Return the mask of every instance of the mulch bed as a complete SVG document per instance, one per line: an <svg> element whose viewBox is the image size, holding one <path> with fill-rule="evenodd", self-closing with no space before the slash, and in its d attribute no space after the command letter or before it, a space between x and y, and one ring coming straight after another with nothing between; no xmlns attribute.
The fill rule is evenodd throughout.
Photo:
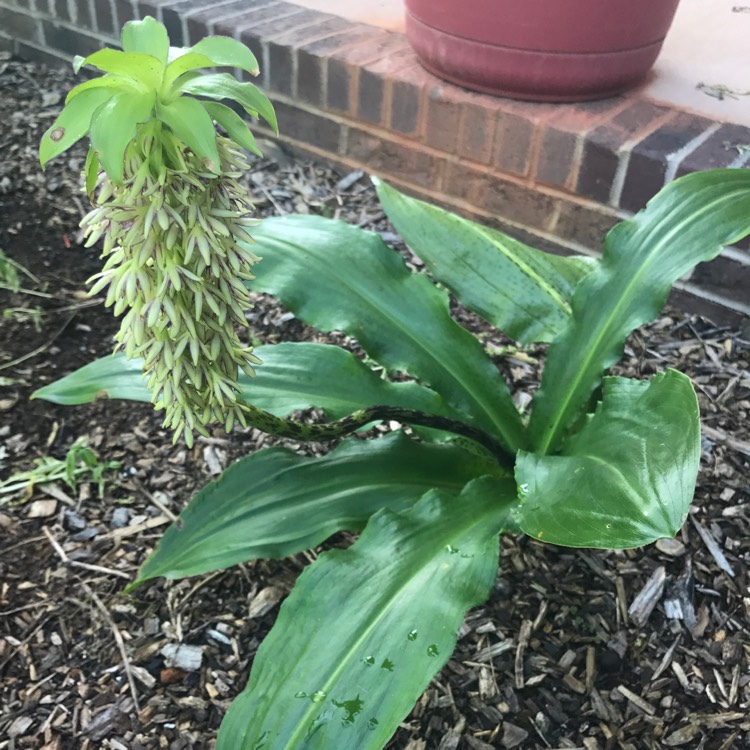
<svg viewBox="0 0 750 750"><path fill-rule="evenodd" d="M274 441L251 430L199 440L193 450L173 444L149 405L101 401L85 407L67 408L28 399L33 390L109 351L116 324L106 310L85 297L85 281L98 267L97 252L80 247L77 224L84 207L76 179L85 152L77 147L41 172L35 149L72 82L68 76L0 56L0 249L33 275L19 274L25 292L0 291L0 481L43 457L64 458L73 442L83 436L103 461L119 461L120 469L109 472L101 500L94 483L37 485L14 497L0 496L0 748L151 750L212 747L222 715L246 680L254 652L272 624L280 602L316 551L281 561L260 561L195 579L152 583L125 597L120 594L170 519L208 479L237 457ZM493 748L703 748L710 750L750 747L750 533L750 335L669 309L656 322L632 335L617 373L643 378L670 366L690 374L698 391L704 422L702 467L693 509L678 538L624 553L574 550L542 545L526 537L505 539L497 582L490 601L467 616L455 654L402 725L389 747L412 750L483 750ZM338 175L326 166L295 162L270 144L249 178L261 213L303 211L334 215L383 233L415 267L420 264L391 232L365 175ZM534 391L544 351L533 347L500 358L506 340L457 307L456 315L479 335L519 395ZM260 341L315 340L347 344L346 338L312 331L269 298L260 295L249 319ZM291 445L310 453L327 447Z"/></svg>

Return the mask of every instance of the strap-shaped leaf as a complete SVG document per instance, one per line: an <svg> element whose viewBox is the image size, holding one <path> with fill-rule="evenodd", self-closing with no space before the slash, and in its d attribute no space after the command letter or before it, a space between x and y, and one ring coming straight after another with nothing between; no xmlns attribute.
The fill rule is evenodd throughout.
<svg viewBox="0 0 750 750"><path fill-rule="evenodd" d="M155 92L133 93L128 92L109 96L108 100L97 109L92 118L90 130L90 140L101 164L112 181L118 184L123 180L125 150L136 134L137 125L151 117L155 99Z"/></svg>
<svg viewBox="0 0 750 750"><path fill-rule="evenodd" d="M240 146L257 155L262 157L262 154L256 143L253 135L244 121L236 112L227 106L217 102L213 102L203 101L202 103L209 114L227 133L230 138Z"/></svg>
<svg viewBox="0 0 750 750"><path fill-rule="evenodd" d="M372 518L359 540L350 549L326 552L304 572L281 609L278 620L256 654L248 686L232 704L221 727L216 750L250 750L267 747L276 750L329 750L336 749L381 750L432 678L451 656L465 611L487 599L496 576L498 560L498 531L502 528L515 491L510 481L500 492L496 481L480 480L468 486L459 499L430 491L410 512L399 514L384 510Z"/></svg>
<svg viewBox="0 0 750 750"><path fill-rule="evenodd" d="M198 157L202 159L207 169L218 174L220 167L220 159L217 146L215 129L210 116L200 102L188 97L180 97L167 104L158 103L157 108L157 117L169 126L176 136L186 144Z"/></svg>
<svg viewBox="0 0 750 750"><path fill-rule="evenodd" d="M99 89L90 89L67 104L41 139L40 148L40 161L42 168L50 160L66 150L88 133L94 112L113 95L110 91Z"/></svg>
<svg viewBox="0 0 750 750"><path fill-rule="evenodd" d="M210 36L202 39L191 48L191 52L198 53L210 58L212 65L230 66L244 70L255 76L259 74L258 62L253 54L244 44L233 38L224 36Z"/></svg>
<svg viewBox="0 0 750 750"><path fill-rule="evenodd" d="M571 314L570 301L575 287L582 277L589 273L595 263L593 259L581 257L564 258L534 249L502 233L463 218L440 208L406 196L379 180L376 184L379 198L389 218L403 239L424 262L436 278L451 289L464 304L492 324L520 342L549 342L562 330Z"/></svg>
<svg viewBox="0 0 750 750"><path fill-rule="evenodd" d="M141 53L155 57L163 66L167 66L169 51L169 39L166 29L163 24L157 21L152 17L148 16L140 21L130 21L123 26L121 38L123 50L127 53Z"/></svg>
<svg viewBox="0 0 750 750"><path fill-rule="evenodd" d="M239 378L242 398L280 417L296 411L315 407L321 409L332 418L342 417L358 409L375 405L399 406L458 419L458 413L446 406L436 393L413 382L393 383L381 378L350 353L338 347L320 344L287 342L282 344L257 347L253 352L264 361L256 370L256 376L251 378L243 373ZM98 398L123 399L146 402L150 401L150 395L142 376L142 363L140 359L127 360L122 352L92 362L64 377L37 390L32 396L60 404L74 405L92 402Z"/></svg>
<svg viewBox="0 0 750 750"><path fill-rule="evenodd" d="M561 455L543 456L520 452L516 467L516 475L522 502L517 511L517 519L524 532L543 541L574 547L620 548L641 546L662 537L674 537L684 521L693 495L700 458L700 426L697 400L689 379L678 371L670 370L654 377L650 383L622 378L604 378L603 400L580 432L567 441Z"/></svg>
<svg viewBox="0 0 750 750"><path fill-rule="evenodd" d="M535 399L530 424L534 449L542 454L559 448L567 430L586 405L604 370L620 358L626 336L638 326L655 318L661 309L673 283L700 262L716 258L724 245L732 244L750 233L750 169L725 169L692 174L675 181L663 190L633 219L619 224L607 235L603 260L577 287L573 299L573 318L564 332L551 346L547 357L541 388Z"/></svg>
<svg viewBox="0 0 750 750"><path fill-rule="evenodd" d="M108 48L104 48L86 57L76 56L74 64L74 69L77 73L83 65L90 65L108 73L134 80L151 89L157 89L161 82L164 67L158 59L150 54L130 52L130 53Z"/></svg>
<svg viewBox="0 0 750 750"><path fill-rule="evenodd" d="M253 249L263 257L262 271L252 283L253 288L268 292L276 296L301 319L325 331L342 330L355 337L372 357L390 370L408 372L440 393L447 403L468 415L499 438L514 452L523 442L521 422L504 381L475 338L450 318L447 294L437 288L423 275L411 274L397 253L388 248L377 235L340 222L313 216L292 216L266 219L253 233L257 245Z"/></svg>
<svg viewBox="0 0 750 750"><path fill-rule="evenodd" d="M240 82L228 73L218 73L205 75L188 80L180 85L179 90L188 94L204 96L211 99L230 99L240 104L249 114L262 117L277 134L278 126L276 116L270 100L253 84L249 82Z"/></svg>
<svg viewBox="0 0 750 750"><path fill-rule="evenodd" d="M423 493L434 487L457 493L474 478L497 471L497 466L452 444L419 444L398 432L370 442L348 438L339 448L321 458L304 457L282 448L267 449L239 460L197 494L182 513L178 523L167 530L154 553L145 562L134 585L158 576L176 578L208 572L257 558L282 557L313 547L340 530L359 531L374 513L384 507L399 511L410 508ZM492 485L505 491L512 480L496 476Z"/></svg>

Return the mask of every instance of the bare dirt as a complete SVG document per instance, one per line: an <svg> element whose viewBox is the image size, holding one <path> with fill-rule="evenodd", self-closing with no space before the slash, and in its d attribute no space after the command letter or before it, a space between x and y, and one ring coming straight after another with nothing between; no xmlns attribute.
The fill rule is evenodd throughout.
<svg viewBox="0 0 750 750"><path fill-rule="evenodd" d="M23 291L0 290L0 481L46 457L64 458L75 439L84 437L103 461L119 461L120 469L109 472L102 500L92 483L37 485L16 496L0 496L0 748L90 749L210 748L229 702L245 684L253 656L299 572L319 550L282 561L262 561L183 582L154 582L125 597L120 594L170 519L221 466L272 441L253 431L199 441L193 450L172 443L149 405L101 401L89 406L67 408L28 398L35 389L109 351L116 324L108 312L85 297L85 281L98 267L97 251L80 247L77 224L84 209L76 181L84 151L76 149L41 173L35 149L72 82L67 76L0 57L0 249L33 276L19 272ZM388 747L404 750L485 750L491 748L693 748L726 750L750 747L750 433L750 344L745 333L670 309L656 323L632 336L619 372L640 377L671 366L687 372L697 385L704 421L702 468L693 509L678 539L627 552L574 551L540 544L528 538L506 539L492 599L467 617L453 658L430 686ZM419 265L387 227L366 177L337 175L325 166L297 163L271 147L268 159L256 162L251 181L261 213L305 211L335 215L384 233L414 265ZM260 296L250 319L260 341L331 340L303 325L273 301ZM515 389L530 390L536 385L542 352L531 349L502 363ZM161 650L170 643L198 647L201 663L195 670L170 666ZM491 347L507 343L458 309L456 314ZM635 599L649 580L657 584L650 615Z"/></svg>

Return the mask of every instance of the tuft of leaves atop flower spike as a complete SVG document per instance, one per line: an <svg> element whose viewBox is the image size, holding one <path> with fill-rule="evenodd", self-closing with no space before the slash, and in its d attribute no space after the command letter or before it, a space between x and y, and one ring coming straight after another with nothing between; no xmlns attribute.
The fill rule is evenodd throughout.
<svg viewBox="0 0 750 750"><path fill-rule="evenodd" d="M241 148L259 153L245 121L231 108L214 100L231 98L252 115L263 117L276 131L276 120L270 101L250 83L241 83L229 74L200 74L199 68L226 64L257 74L257 63L251 52L236 40L224 37L209 37L188 49L170 48L165 27L151 18L125 24L122 35L123 51L104 49L85 58L76 58L75 69L90 63L106 75L80 84L68 94L65 108L41 140L40 155L42 165L88 134L91 142L84 172L86 188L94 207L81 222L88 247L102 239L104 268L92 278L91 295L107 290L105 303L123 318L115 341L128 358L143 358L145 375L156 408L165 410L164 425L192 446L194 431L207 436L207 425L218 420L230 430L235 421L246 423L238 386L238 370L253 376L258 359L237 337L236 326L247 326L245 311L251 305L245 281L253 278L251 268L259 259L247 247L254 242L247 229L257 223L247 188L239 180L249 167ZM228 136L217 135L215 123L222 127Z"/></svg>
<svg viewBox="0 0 750 750"><path fill-rule="evenodd" d="M88 134L91 144L87 160L86 185L89 194L95 184L100 165L115 184L123 184L126 149L135 138L139 124L155 120L163 124L199 158L207 171L217 175L220 167L214 120L236 144L254 153L260 153L250 130L238 113L218 100L230 100L241 106L248 115L265 120L276 133L278 128L273 106L265 95L250 82L241 82L229 73L202 74L200 69L216 66L232 66L256 76L259 71L256 58L241 42L228 37L208 37L189 48L170 47L166 27L152 17L128 23L122 30L122 51L106 48L85 57L76 56L73 68L77 72L86 64L101 70L106 75L81 83L69 92L63 110L43 136L40 145L40 160L43 167Z"/></svg>

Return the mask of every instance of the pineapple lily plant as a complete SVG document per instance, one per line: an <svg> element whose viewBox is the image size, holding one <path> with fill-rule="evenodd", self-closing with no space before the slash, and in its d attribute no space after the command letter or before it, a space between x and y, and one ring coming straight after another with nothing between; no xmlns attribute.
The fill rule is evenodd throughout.
<svg viewBox="0 0 750 750"><path fill-rule="evenodd" d="M352 547L325 552L303 572L255 657L247 686L230 707L219 733L218 750L382 749L429 682L451 655L466 610L488 599L497 573L501 532L526 533L540 540L573 547L628 548L676 534L687 514L700 464L700 429L697 399L688 377L670 369L648 381L606 376L633 329L657 316L674 281L750 232L750 171L722 170L691 175L671 183L640 213L609 232L601 260L554 257L377 183L378 196L391 221L432 274L413 274L377 234L315 215L272 218L253 228L252 206L239 178L247 166L241 149L256 150L244 120L218 100L229 99L275 127L273 109L257 89L224 73L200 75L198 69L217 65L257 71L252 55L232 39L209 38L189 49L170 49L164 28L152 19L125 25L122 53L104 50L76 63L98 66L106 75L76 87L41 145L43 163L88 134L91 144L84 180L95 208L83 221L90 245L102 239L104 267L93 283L122 318L117 355L87 365L35 394L59 403L80 404L101 396L152 401L165 412L165 426L189 442L215 422L249 424L272 434L310 440L345 439L323 457L308 458L276 446L240 459L195 496L146 561L131 588L154 578L198 575L262 557L284 557L312 548L339 530L362 532ZM450 318L447 287L465 306L522 344L549 343L542 381L527 413L520 413L501 374L475 337ZM247 286L277 296L298 318L324 331L344 331L357 340L377 370L337 346L288 342L252 350L238 339L248 301ZM382 418L410 426L373 439L345 435ZM333 421L310 424L289 420L290 413L315 406ZM387 373L411 375L394 383Z"/></svg>

